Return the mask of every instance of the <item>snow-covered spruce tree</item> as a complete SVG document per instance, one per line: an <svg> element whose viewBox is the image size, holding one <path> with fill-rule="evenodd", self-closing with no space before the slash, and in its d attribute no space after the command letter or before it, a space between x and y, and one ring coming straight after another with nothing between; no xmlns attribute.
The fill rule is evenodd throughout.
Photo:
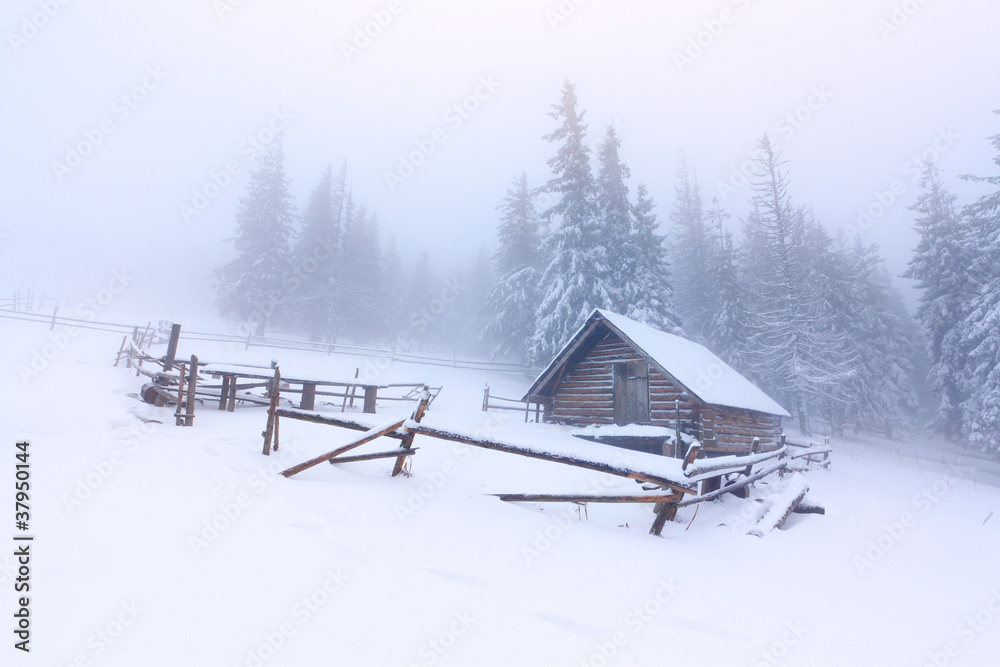
<svg viewBox="0 0 1000 667"><path fill-rule="evenodd" d="M435 311L434 306L440 300L443 305L441 283L432 268L428 251L423 250L411 270L406 297L405 311L409 324L408 331L415 342L426 345L441 338L442 328L441 312Z"/></svg>
<svg viewBox="0 0 1000 667"><path fill-rule="evenodd" d="M969 236L972 241L970 253L975 252L971 273L979 288L960 327L963 348L968 350L968 362L962 378L962 386L968 397L963 404L963 431L971 444L995 455L1000 454L1000 176L966 178L987 183L999 189L966 207L964 213L972 229ZM1000 134L990 139L997 152L994 162L1000 167Z"/></svg>
<svg viewBox="0 0 1000 667"><path fill-rule="evenodd" d="M743 371L745 366L741 353L747 335L745 322L747 317L746 296L742 281L738 251L731 232L725 226L728 216L715 198L712 206L707 213L713 240L710 266L710 281L716 288L715 302L716 308L706 328L705 335L705 344L726 362L738 370Z"/></svg>
<svg viewBox="0 0 1000 667"><path fill-rule="evenodd" d="M598 148L598 173L596 181L596 201L599 226L600 243L607 249L608 266L614 267L607 278L612 300L612 307L616 312L625 313L636 297L636 280L640 269L632 232L632 212L626 180L630 177L630 170L620 159L621 142L613 125L609 125L605 135Z"/></svg>
<svg viewBox="0 0 1000 667"><path fill-rule="evenodd" d="M607 248L602 244L595 193L595 186L585 139L584 112L578 112L574 86L567 81L564 85L560 102L549 115L559 122L559 128L544 137L548 141L560 144L556 154L548 163L554 175L546 189L559 196L559 201L545 213L559 220L545 246L552 258L544 272L540 284L542 298L536 313L536 328L529 347L529 363L536 365L544 364L565 344L594 308L613 308L612 294L608 280L610 269Z"/></svg>
<svg viewBox="0 0 1000 667"><path fill-rule="evenodd" d="M540 249L541 242L540 221L528 183L526 174L522 173L511 185L498 209L501 213L498 231L499 247L493 258L498 277L487 298L487 322L481 338L491 347L491 356L511 355L522 360L527 358L528 345L535 331L536 320L535 315L541 296L538 286L544 266L544 257Z"/></svg>
<svg viewBox="0 0 1000 667"><path fill-rule="evenodd" d="M703 197L696 177L692 178L682 156L676 177L674 206L671 215L672 224L670 242L674 280L677 287L674 300L678 312L684 323L684 329L687 336L699 342L708 342L715 318L720 306L719 302L720 294L713 265L717 260L716 254L720 251L716 246L720 241L705 214Z"/></svg>
<svg viewBox="0 0 1000 667"><path fill-rule="evenodd" d="M380 239L377 220L371 216L363 205L355 208L352 198L348 193L345 209L345 220L335 295L335 310L341 321L340 331L357 341L368 341L380 334L386 313L381 309L384 302L382 291Z"/></svg>
<svg viewBox="0 0 1000 667"><path fill-rule="evenodd" d="M744 223L744 266L747 291L747 336L742 354L745 366L755 378L793 409L805 434L810 432L809 413L817 407L841 398L839 389L850 372L844 336L836 331L827 299L828 287L817 269L824 260L808 242L810 219L805 209L793 207L788 192L787 175L782 171L783 163L766 135L759 141L760 157L756 162L752 183L752 211Z"/></svg>
<svg viewBox="0 0 1000 667"><path fill-rule="evenodd" d="M841 285L843 300L840 306L839 328L846 332L852 348L853 372L847 381L848 406L844 417L862 427L884 429L889 437L897 430L913 421L918 407L918 399L914 385L914 370L909 358L913 346L912 323L902 318L897 304L901 302L901 297L892 285L876 246L865 246L858 236L851 247L841 251L845 279Z"/></svg>
<svg viewBox="0 0 1000 667"><path fill-rule="evenodd" d="M915 225L920 239L903 277L915 279L921 294L917 317L927 334L932 365L929 379L938 399L938 409L931 429L952 441L958 441L962 430L962 403L968 398L962 379L966 369L969 348L963 341L962 325L969 313L970 303L977 289L971 273L973 251L966 225L955 210L955 196L948 192L942 182L939 169L933 163L926 163L921 180L922 192L911 209L916 212Z"/></svg>
<svg viewBox="0 0 1000 667"><path fill-rule="evenodd" d="M290 241L292 233L293 204L288 190L289 180L285 177L282 139L280 135L273 144L261 153L255 169L251 170L247 193L239 201L236 216L236 235L233 239L237 257L217 269L214 278L218 294L217 304L223 316L240 320L249 325L257 335L263 335L269 322L284 314L292 272Z"/></svg>
<svg viewBox="0 0 1000 667"><path fill-rule="evenodd" d="M337 315L335 311L334 278L339 257L347 166L345 161L336 177L332 173L332 167L327 166L311 196L302 220L302 227L295 244L292 255L296 269L295 274L300 284L293 297L296 319L308 332L312 341L321 341L337 327Z"/></svg>
<svg viewBox="0 0 1000 667"><path fill-rule="evenodd" d="M670 265L663 235L658 233L659 223L653 210L655 205L643 183L637 187L636 202L631 211L632 223L621 264L616 264L614 270L622 275L624 279L619 281L618 293L622 296L622 313L633 319L665 332L680 333L681 320L674 308Z"/></svg>

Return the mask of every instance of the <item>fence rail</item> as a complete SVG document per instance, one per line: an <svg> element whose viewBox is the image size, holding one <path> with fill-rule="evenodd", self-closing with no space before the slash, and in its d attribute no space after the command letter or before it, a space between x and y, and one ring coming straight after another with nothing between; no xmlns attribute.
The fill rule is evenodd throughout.
<svg viewBox="0 0 1000 667"><path fill-rule="evenodd" d="M191 331L186 331L183 336L186 341L219 343L243 347L244 351L253 347L366 357L378 357L400 362L459 369L532 376L536 371L523 365L513 363L488 361L460 357L455 353L448 355L423 354L401 350L395 347L378 347L349 344L313 342L288 338ZM56 307L51 314L26 312L0 308L0 318L46 324L51 330L57 325L73 326L82 329L104 331L121 334L131 334L135 325L60 316Z"/></svg>

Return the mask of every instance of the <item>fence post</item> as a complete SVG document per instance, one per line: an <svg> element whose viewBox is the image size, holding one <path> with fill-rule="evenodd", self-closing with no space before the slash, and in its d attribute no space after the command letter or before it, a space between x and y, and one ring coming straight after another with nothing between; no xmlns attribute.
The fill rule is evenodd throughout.
<svg viewBox="0 0 1000 667"><path fill-rule="evenodd" d="M181 328L181 324L172 324L171 332L168 344L168 347L164 362L163 368L164 372L168 372L173 369Z"/></svg>
<svg viewBox="0 0 1000 667"><path fill-rule="evenodd" d="M58 306L54 307L54 308L51 320L50 327L50 331L54 330L54 329L56 322L57 314L58 310Z"/></svg>
<svg viewBox="0 0 1000 667"><path fill-rule="evenodd" d="M488 412L490 391L488 383L486 383L484 391L484 396L482 406L482 412Z"/></svg>

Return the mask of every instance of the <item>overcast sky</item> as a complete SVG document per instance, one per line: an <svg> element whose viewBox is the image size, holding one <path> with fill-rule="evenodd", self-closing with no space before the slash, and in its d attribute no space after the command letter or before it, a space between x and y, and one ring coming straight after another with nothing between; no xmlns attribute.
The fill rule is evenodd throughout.
<svg viewBox="0 0 1000 667"><path fill-rule="evenodd" d="M992 0L734 0L642 2L623 0L431 0L322 3L299 0L7 0L0 11L0 155L0 297L19 289L83 299L107 286L115 269L134 275L118 304L176 316L210 312L209 272L230 256L236 200L243 194L255 139L266 140L272 127L285 126L286 166L300 211L325 164L347 160L355 197L369 207L408 254L429 248L444 269L494 240L497 204L512 177L525 169L533 186L544 182L553 147L540 138L554 126L547 114L566 78L575 83L595 143L609 121L618 125L634 187L646 181L664 220L670 212L677 158L683 149L708 195L724 194L736 228L750 188L724 189L762 132L769 132L785 150L794 200L809 204L832 232L857 224L860 207L879 212L877 192L896 190L884 212L863 223L865 240L880 243L894 273L901 271L915 242L909 206L918 191L907 162L933 148L952 188L966 198L982 191L957 179L959 173L996 174L986 137L999 133L1000 81L1000 4ZM435 144L411 175L387 183L411 152ZM226 164L239 172L226 184Z"/></svg>

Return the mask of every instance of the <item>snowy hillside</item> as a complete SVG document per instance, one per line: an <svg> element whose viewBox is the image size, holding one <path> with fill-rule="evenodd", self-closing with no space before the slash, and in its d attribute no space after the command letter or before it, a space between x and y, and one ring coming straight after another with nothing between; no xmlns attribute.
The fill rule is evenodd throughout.
<svg viewBox="0 0 1000 667"><path fill-rule="evenodd" d="M193 429L173 426L170 408L158 409L135 399L141 380L111 363L120 341L112 334L84 332L26 385L8 381L0 410L10 460L15 439L30 440L33 477L33 656L16 656L16 664L165 666L188 665L651 665L690 661L706 665L852 665L993 664L1000 642L993 618L1000 607L1000 581L995 580L995 555L1000 549L1000 472L995 465L926 445L838 440L831 470L808 472L811 499L826 505L826 516L793 516L782 530L761 538L747 536L755 503L731 497L682 510L660 539L647 534L653 513L635 505L590 506L583 517L573 505L504 504L488 493L580 491L600 480L606 490L636 491L636 484L576 469L417 437L412 477L390 478L391 461L317 467L289 480L275 472L347 441L347 431L283 420L281 451L267 460L260 453L265 410L199 408ZM384 380L437 382L445 387L431 411L438 418L478 421L483 384L512 396L527 386L528 378L399 364L386 370ZM353 375L356 360L303 353L188 349L182 339L180 355L225 353L230 360L300 364L327 375ZM49 340L44 326L5 324L0 332L8 378ZM7 601L16 564L5 549L0 574ZM491 424L498 436L519 425ZM2 492L12 506L12 483Z"/></svg>

